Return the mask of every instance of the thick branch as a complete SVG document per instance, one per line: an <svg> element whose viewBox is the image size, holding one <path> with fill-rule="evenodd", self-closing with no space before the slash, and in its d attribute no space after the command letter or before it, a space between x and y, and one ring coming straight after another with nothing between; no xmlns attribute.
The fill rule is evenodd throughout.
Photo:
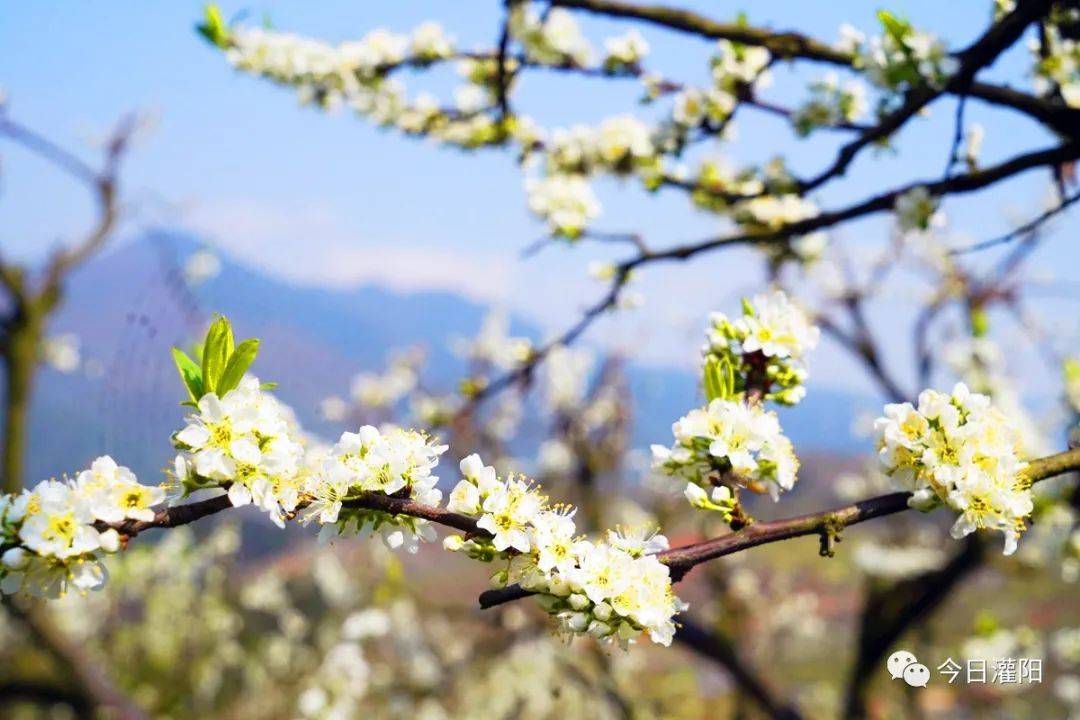
<svg viewBox="0 0 1080 720"><path fill-rule="evenodd" d="M364 508L423 519L474 535L483 536L487 535L486 531L478 528L475 519L437 507L421 504L405 498L399 498L377 493L368 493L357 499L347 501L343 504L349 507ZM193 503L158 508L152 521L137 521L129 520L102 526L115 529L127 538L132 538L148 530L156 528L172 528L188 524L233 507L226 494ZM301 503L296 510L302 510L309 503Z"/></svg>
<svg viewBox="0 0 1080 720"><path fill-rule="evenodd" d="M725 39L749 45L765 47L774 55L783 58L803 58L837 65L850 66L852 57L824 43L799 33L787 31L775 32L738 23L722 23L692 11L660 5L641 5L613 0L553 0L552 5L580 9L598 14L639 20L675 30L687 32L711 39Z"/></svg>
<svg viewBox="0 0 1080 720"><path fill-rule="evenodd" d="M730 638L715 632L711 632L690 618L683 616L680 620L675 640L707 658L712 659L726 669L738 685L761 709L767 716L776 720L799 720L802 716L794 705L785 702L777 696L777 692L764 676L740 657Z"/></svg>
<svg viewBox="0 0 1080 720"><path fill-rule="evenodd" d="M943 568L874 591L869 594L862 617L858 645L858 653L848 688L845 717L852 719L865 717L867 693L870 679L882 665L881 661L892 646L907 630L928 616L944 603L954 588L977 568L985 553L984 542L974 534L965 539L963 549Z"/></svg>
<svg viewBox="0 0 1080 720"><path fill-rule="evenodd" d="M745 44L764 47L776 56L787 59L801 59L848 67L854 66L855 57L807 35L788 31L774 31L738 23L722 23L692 11L656 5L643 5L615 0L553 0L552 4L579 9L602 15L638 20L674 30L712 39L726 39ZM1080 140L1080 110L1008 87L981 82L970 82L966 94L990 104L1010 108L1020 112L1045 125L1065 137ZM945 92L951 92L953 88L947 87Z"/></svg>

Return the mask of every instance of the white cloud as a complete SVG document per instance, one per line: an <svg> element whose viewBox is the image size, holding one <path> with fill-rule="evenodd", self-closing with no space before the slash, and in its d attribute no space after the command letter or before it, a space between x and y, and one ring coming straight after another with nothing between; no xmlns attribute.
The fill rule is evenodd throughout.
<svg viewBox="0 0 1080 720"><path fill-rule="evenodd" d="M505 302L514 287L517 264L512 253L503 256L453 246L400 241L396 238L370 238L353 229L332 205L318 201L302 201L275 205L244 196L196 206L184 214L184 224L210 242L245 262L266 272L299 284L344 287L370 282L403 291L446 290L483 302Z"/></svg>

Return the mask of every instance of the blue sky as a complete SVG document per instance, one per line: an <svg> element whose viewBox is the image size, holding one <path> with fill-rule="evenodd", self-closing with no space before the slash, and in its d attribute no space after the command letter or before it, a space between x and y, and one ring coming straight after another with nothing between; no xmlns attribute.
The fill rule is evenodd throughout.
<svg viewBox="0 0 1080 720"><path fill-rule="evenodd" d="M298 106L292 93L235 72L191 30L202 9L197 2L68 2L11 4L0 27L0 86L6 89L14 117L75 147L91 145L120 113L138 108L158 119L135 147L124 175L130 237L142 227L161 224L192 228L243 260L298 282L340 284L375 280L404 288L447 287L509 308L554 331L564 326L602 290L584 272L587 260L619 256L612 247L551 248L526 262L518 254L544 230L526 211L520 172L507 152L460 153L380 131L344 112L329 116ZM738 295L760 287L758 265L745 250L710 255L699 262L650 268L639 281L648 305L638 312L606 323L590 336L656 362L688 362L694 357L707 311L735 307ZM361 3L359 2L222 4L227 16L247 8L256 20L266 11L278 28L335 40L355 37L376 26L405 31L425 19L439 19L466 47L491 45L498 27L498 1ZM6 254L31 260L84 225L91 210L81 190L20 151L0 145L4 163L0 193L0 246ZM816 197L826 208L851 200L862 190L940 176L951 134L952 104L946 100L901 135L898 156L861 158L846 180ZM605 209L597 229L641 231L655 245L707 237L724 229L714 218L695 212L677 192L648 197L632 184L606 182L598 187ZM597 121L606 115L635 111L640 89L633 81L608 82L540 74L523 81L518 106L548 126ZM1008 186L946 205L954 230L975 239L993 235L1038 212L1046 193L1045 175L1032 173ZM798 143L779 120L748 113L739 125L739 139L720 150L740 162L761 161L785 151L795 169L808 172L831 156L843 136L833 134ZM758 2L748 7L752 23L798 28L832 41L842 21L873 32L875 4L846 0L826 3ZM940 0L894 3L892 7L958 48L978 34L989 20L990 2L945 3ZM1014 151L1047 146L1049 137L1026 121L971 103L967 118L986 127L984 159L991 163ZM684 80L704 79L710 43L647 27L641 29L653 46L649 67ZM1037 260L1059 279L1077 283L1080 258L1071 219L1064 220ZM823 68L780 69L769 99L796 105L801 84ZM852 224L837 234L854 247L880 243L888 234L885 218ZM850 385L852 364L822 349L816 370L821 383ZM1016 48L987 75L1024 84L1025 51ZM1048 319L1076 337L1075 303L1047 306ZM595 45L629 25L583 17L583 24ZM899 302L874 316L889 327L906 319ZM732 20L737 5L696 2L697 7ZM888 349L907 351L898 334L886 332Z"/></svg>

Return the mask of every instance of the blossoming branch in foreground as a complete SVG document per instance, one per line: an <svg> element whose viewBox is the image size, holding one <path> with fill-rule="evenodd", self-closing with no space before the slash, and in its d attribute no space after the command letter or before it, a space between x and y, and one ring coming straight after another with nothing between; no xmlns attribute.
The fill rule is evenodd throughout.
<svg viewBox="0 0 1080 720"><path fill-rule="evenodd" d="M920 394L917 408L908 403L886 405L884 416L876 420L877 444L882 467L901 489L913 492L909 506L925 511L944 504L959 513L952 529L953 538L961 538L978 529L998 530L1005 534L1005 555L1015 552L1019 538L1033 509L1030 483L1022 474L1027 465L1021 458L1022 436L1015 424L991 403L988 396L970 392L966 385L958 383L949 395L929 389Z"/></svg>
<svg viewBox="0 0 1080 720"><path fill-rule="evenodd" d="M246 376L237 386L219 398L214 392L205 394L197 403L197 412L191 415L187 426L174 435L174 445L182 452L176 457L175 472L184 491L214 487L225 488L234 507L253 503L269 515L278 527L283 527L286 516L296 510L305 486L305 474L302 467L303 448L296 438L285 409L253 376Z"/></svg>
<svg viewBox="0 0 1080 720"><path fill-rule="evenodd" d="M479 519L477 526L491 534L491 538L450 535L444 541L445 549L466 552L470 557L487 562L498 561L506 565L493 576L493 584L500 588L514 582L539 595L541 606L557 620L559 631L567 636L586 634L625 646L644 632L655 642L669 646L675 632L674 615L687 607L672 592L669 569L652 554L668 547L665 536L644 532L608 531L606 540L592 542L577 535L572 506L550 506L538 488L520 476L498 477L494 468L483 464L478 454L463 459L460 466L464 477L451 493L448 509Z"/></svg>
<svg viewBox="0 0 1080 720"><path fill-rule="evenodd" d="M761 407L764 399L793 405L805 395L803 384L807 374L802 358L806 352L816 346L820 331L781 291L743 301L743 315L733 321L721 313L713 314L704 349L704 388L709 402L705 407L693 410L673 425L674 446L652 445L654 472L686 481L686 498L695 508L721 511L730 522L734 505L733 487L743 487L756 492L768 492L776 501L781 491L791 490L797 478L798 463L791 442L784 436L776 414Z"/></svg>
<svg viewBox="0 0 1080 720"><path fill-rule="evenodd" d="M440 456L449 446L435 444L424 434L411 430L388 428L382 431L372 426L363 426L358 433L346 432L313 471L305 491L311 502L302 515L305 525L315 519L321 524L320 539L359 533L367 529L381 532L390 548L404 547L415 554L420 541L435 539L434 530L426 520L376 510L345 506L345 502L367 492L406 497L424 505L438 506L443 494L436 487L438 477L432 474Z"/></svg>
<svg viewBox="0 0 1080 720"><path fill-rule="evenodd" d="M46 480L20 494L0 496L0 547L4 548L0 562L0 591L6 594L21 592L36 596L53 598L62 596L72 587L80 591L96 589L104 584L107 574L101 562L102 555L120 550L121 541L117 531L103 525L128 520L147 520L153 517L152 507L164 500L165 492L161 487L141 485L128 468L117 465L112 458L103 455L73 480Z"/></svg>

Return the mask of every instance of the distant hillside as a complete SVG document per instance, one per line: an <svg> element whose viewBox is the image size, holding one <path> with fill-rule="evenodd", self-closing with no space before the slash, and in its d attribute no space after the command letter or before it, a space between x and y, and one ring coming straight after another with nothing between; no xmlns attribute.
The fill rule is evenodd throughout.
<svg viewBox="0 0 1080 720"><path fill-rule="evenodd" d="M77 333L88 370L71 376L44 369L33 406L29 478L43 478L77 467L98 452L115 453L140 473L153 473L169 461L168 435L180 423L179 387L167 348L189 343L213 311L230 316L242 335L264 338L264 350L255 368L262 378L282 381L280 395L296 409L305 425L321 432L335 431L315 416L317 402L328 394L346 392L350 377L359 370L380 368L389 350L422 342L430 351L430 381L447 389L463 371L462 362L447 350L453 338L475 334L489 308L447 292L402 293L371 284L343 290L293 285L245 266L222 254L222 272L190 291L180 276L185 259L202 246L196 239L174 232L155 232L96 259L76 275L51 331ZM629 365L628 372L637 409L636 444L669 441L671 422L698 401L695 378L685 370ZM859 397L811 388L810 398L798 408L781 411L785 429L801 450L848 454L861 448L850 436L851 420L864 401ZM537 328L515 319L514 333L538 337Z"/></svg>

